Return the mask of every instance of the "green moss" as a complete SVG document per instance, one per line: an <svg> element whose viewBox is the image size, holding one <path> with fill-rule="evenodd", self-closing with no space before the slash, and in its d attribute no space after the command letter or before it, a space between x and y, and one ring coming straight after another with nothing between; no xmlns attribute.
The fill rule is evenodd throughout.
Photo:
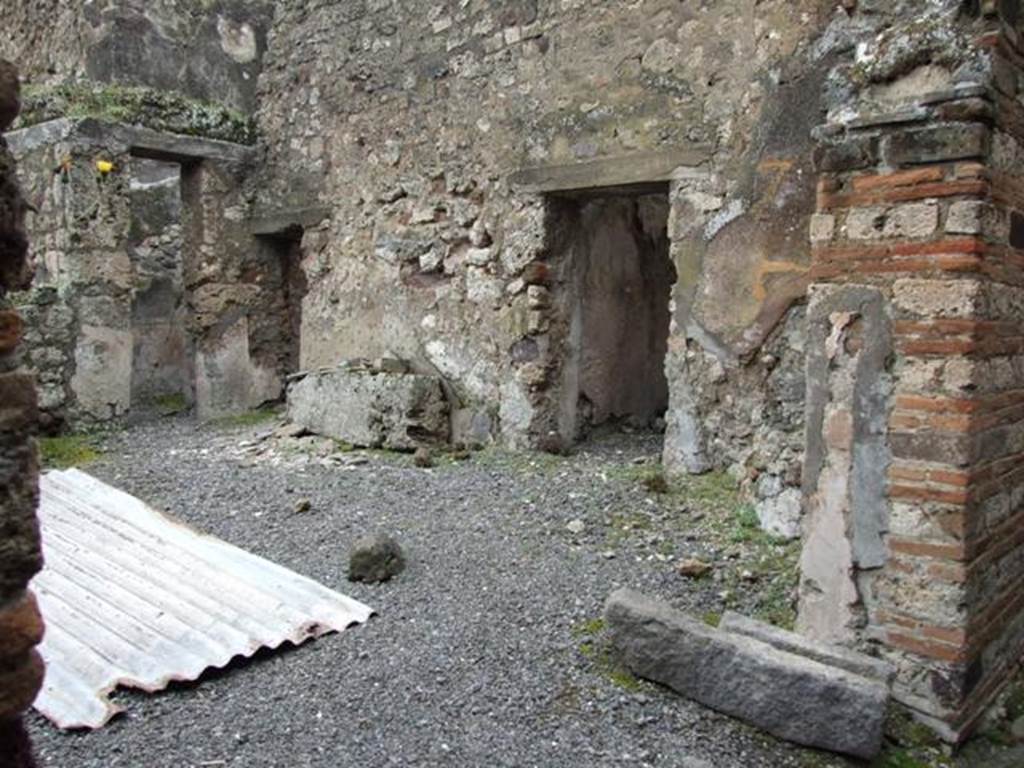
<svg viewBox="0 0 1024 768"><path fill-rule="evenodd" d="M602 618L594 618L582 622L574 626L571 631L574 637L590 637L598 635L604 631L606 627L606 621Z"/></svg>
<svg viewBox="0 0 1024 768"><path fill-rule="evenodd" d="M479 466L505 470L549 476L564 468L566 463L565 457L549 453L512 451L496 446L490 446L471 455L473 460Z"/></svg>
<svg viewBox="0 0 1024 768"><path fill-rule="evenodd" d="M619 666L615 666L605 670L605 675L616 686L630 692L638 692L643 690L643 682L627 670Z"/></svg>
<svg viewBox="0 0 1024 768"><path fill-rule="evenodd" d="M239 414L225 416L214 419L212 423L218 427L227 428L235 428L255 426L279 419L281 415L279 408L262 408Z"/></svg>
<svg viewBox="0 0 1024 768"><path fill-rule="evenodd" d="M722 615L718 612L708 611L703 614L702 619L704 623L712 627L718 627L721 621Z"/></svg>
<svg viewBox="0 0 1024 768"><path fill-rule="evenodd" d="M888 749L878 758L871 764L873 768L933 768L934 764L923 762L916 757L910 750L900 749Z"/></svg>
<svg viewBox="0 0 1024 768"><path fill-rule="evenodd" d="M39 439L40 456L43 466L49 469L66 469L72 467L80 467L92 463L101 457L101 453L88 435L75 434L66 436L46 437Z"/></svg>
<svg viewBox="0 0 1024 768"><path fill-rule="evenodd" d="M142 87L132 87L85 81L50 87L26 87L23 92L23 106L19 128L59 118L93 118L142 126L165 132L210 138L244 144L254 144L255 138L253 123L249 118L236 111L220 105L193 100L173 91L163 91Z"/></svg>
<svg viewBox="0 0 1024 768"><path fill-rule="evenodd" d="M671 490L669 482L663 470L659 469L649 471L643 476L642 483L643 487L649 492L661 495L668 494Z"/></svg>
<svg viewBox="0 0 1024 768"><path fill-rule="evenodd" d="M765 538L766 534L760 529L760 523L755 510L751 505L742 505L737 508L735 515L734 525L729 537L730 541L737 543L750 542L760 538Z"/></svg>
<svg viewBox="0 0 1024 768"><path fill-rule="evenodd" d="M155 399L154 404L160 413L166 415L172 415L184 412L189 409L189 404L187 399L181 394L162 395Z"/></svg>

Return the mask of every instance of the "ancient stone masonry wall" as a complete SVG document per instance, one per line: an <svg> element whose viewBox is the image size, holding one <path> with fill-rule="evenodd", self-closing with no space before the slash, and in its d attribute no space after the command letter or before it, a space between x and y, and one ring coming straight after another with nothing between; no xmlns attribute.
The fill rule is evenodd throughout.
<svg viewBox="0 0 1024 768"><path fill-rule="evenodd" d="M132 263L126 245L131 227L129 198L130 162L126 147L101 148L66 133L27 149L15 143L21 162L20 175L35 212L28 219L35 244L36 277L32 291L17 297L27 324L26 364L40 373L41 406L54 427L68 417L104 420L125 413L130 405L132 348L130 304L133 285ZM102 175L95 164L100 160L112 163L114 171Z"/></svg>
<svg viewBox="0 0 1024 768"><path fill-rule="evenodd" d="M293 371L290 315L285 296L286 263L249 232L249 202L241 184L252 156L249 148L87 119L54 121L13 132L10 143L21 161L21 175L34 210L27 223L37 243L34 288L14 296L26 320L25 363L39 374L45 427L55 429L65 422L102 421L123 416L130 408L151 406L168 397L182 404L194 403L203 417L245 410L281 397L283 376ZM143 181L153 168L162 168L165 178L154 186Z"/></svg>
<svg viewBox="0 0 1024 768"><path fill-rule="evenodd" d="M247 114L255 108L255 91L272 11L272 2L177 0L114 0L102 3L67 2L63 0L8 0L4 5L0 41L0 53L24 62L22 75L35 89L82 81L148 87L163 91L178 91L195 100L217 102Z"/></svg>
<svg viewBox="0 0 1024 768"><path fill-rule="evenodd" d="M815 156L821 176L813 225L814 261L808 329L808 424L804 481L807 507L800 622L804 632L840 642L876 642L897 666L896 696L952 740L964 737L1021 658L1024 640L1021 612L1024 415L1021 411L1023 263L1013 224L1021 215L1020 53L1017 3L934 3L927 13L891 26L832 74L838 97Z"/></svg>
<svg viewBox="0 0 1024 768"><path fill-rule="evenodd" d="M315 207L326 213L307 226L303 261L310 287L303 309L303 368L331 365L345 358L397 355L447 379L455 400L454 421L472 427L474 439L498 437L513 445L538 445L551 436L571 440L574 426L559 415L577 398L565 369L572 328L559 297L571 287L572 275L565 270L564 199L579 194L657 194L669 202L670 253L677 273L666 375L671 392L665 460L675 469L734 468L746 484L792 508L799 475L802 414L800 319L810 257L805 226L813 207L810 128L822 118L821 88L830 58L849 38L832 32L834 2L733 0L712 3L474 2L321 2L279 6L260 83L259 124L268 162L259 177L257 211L301 213Z"/></svg>
<svg viewBox="0 0 1024 768"><path fill-rule="evenodd" d="M190 323L196 343L195 384L198 414L203 418L246 410L281 397L284 377L290 371L290 317L284 301L284 273L276 252L251 236L248 227L248 201L241 188L246 168L224 163L204 162L183 172L184 226L184 281L189 300Z"/></svg>
<svg viewBox="0 0 1024 768"><path fill-rule="evenodd" d="M23 322L7 298L8 291L24 288L31 275L26 263L28 245L23 220L27 205L17 185L13 158L0 135L0 403L0 591L0 757L13 768L26 768L32 764L26 737L20 723L20 716L31 704L43 680L43 662L34 647L42 638L42 625L35 599L27 589L28 582L42 565L36 511L38 488L37 452L33 437L36 427L36 396L32 375L19 366L17 348L22 342ZM0 58L0 132L5 131L18 112L18 78L14 67Z"/></svg>

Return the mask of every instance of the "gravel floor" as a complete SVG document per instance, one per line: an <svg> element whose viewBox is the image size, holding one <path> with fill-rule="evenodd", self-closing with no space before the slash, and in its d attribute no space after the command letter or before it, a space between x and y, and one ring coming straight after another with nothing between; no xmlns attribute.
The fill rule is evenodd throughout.
<svg viewBox="0 0 1024 768"><path fill-rule="evenodd" d="M128 712L97 733L64 733L34 714L30 724L41 764L74 768L129 766L575 766L848 766L840 759L787 745L614 669L597 619L607 594L620 585L634 586L701 614L729 604L756 614L763 590L744 569L750 551L712 545L692 533L715 516L677 498L649 495L637 481L637 462L657 456L658 437L609 435L566 459L487 452L428 470L414 468L408 458L369 453L369 462L351 467L305 452L331 449L315 441L253 440L271 427L201 426L183 416L140 424L105 439L105 456L88 471L197 526L370 604L379 614L369 624L282 652L270 652L159 694L117 693ZM404 544L410 561L407 570L393 582L373 588L345 581L346 549L357 536L377 530L390 531ZM676 559L692 555L704 556L743 577L687 580L675 572ZM587 527L578 535L565 527L578 519ZM312 510L297 515L295 505L309 498Z"/></svg>

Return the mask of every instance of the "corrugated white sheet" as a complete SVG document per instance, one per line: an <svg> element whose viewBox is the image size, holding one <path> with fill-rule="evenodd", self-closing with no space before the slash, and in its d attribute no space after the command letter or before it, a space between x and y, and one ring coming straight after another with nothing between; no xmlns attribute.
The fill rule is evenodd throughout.
<svg viewBox="0 0 1024 768"><path fill-rule="evenodd" d="M368 620L371 608L275 564L212 537L201 534L151 508L139 500L78 470L43 475L39 511L46 568L32 581L46 624L46 634L40 649L47 666L44 685L34 707L62 728L99 728L120 710L106 698L119 685L157 692L172 681L194 681L208 668L224 667L235 656L249 656L262 647L275 648L285 641L297 643Z"/></svg>

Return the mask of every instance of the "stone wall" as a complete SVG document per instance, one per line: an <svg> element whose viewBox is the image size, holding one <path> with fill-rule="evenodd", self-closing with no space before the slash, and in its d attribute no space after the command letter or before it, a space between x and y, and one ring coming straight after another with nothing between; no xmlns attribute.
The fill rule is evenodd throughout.
<svg viewBox="0 0 1024 768"><path fill-rule="evenodd" d="M194 404L203 418L241 411L281 397L283 377L294 370L290 307L287 302L288 262L250 232L249 203L242 182L251 162L251 149L222 142L188 138L88 119L51 121L10 134L27 195L35 209L27 221L36 245L34 288L14 296L26 320L25 362L39 377L45 427L55 429L65 422L105 421L168 398ZM144 182L157 168L164 176Z"/></svg>
<svg viewBox="0 0 1024 768"><path fill-rule="evenodd" d="M326 211L326 219L306 229L302 257L310 288L303 307L302 366L332 365L345 358L398 355L445 377L455 398L454 420L481 425L509 444L562 449L576 436L581 332L571 297L579 284L579 200L660 195L668 202L668 250L676 273L665 369L669 392L664 458L670 470L729 469L756 499L763 521L791 526L806 512L801 625L806 632L849 644L876 644L898 664L897 695L953 740L963 736L1019 652L1007 579L1016 578L1019 558L1011 536L1020 500L1003 476L1016 471L1014 305L1006 289L969 302L954 298L979 268L980 240L1013 249L1009 234L970 230L991 218L978 204L1014 200L1012 184L989 175L1016 162L1015 107L991 90L1016 87L1015 2L908 1L823 3L723 2L701 6L653 1L634 4L317 3L315 8L280 8L269 41L258 118L267 158L255 199L263 212ZM990 33L1003 20L997 58ZM946 376L967 388L949 392Z"/></svg>
<svg viewBox="0 0 1024 768"><path fill-rule="evenodd" d="M185 266L184 278L189 300L190 321L196 349L195 372L195 391L198 414L205 418L247 410L282 397L284 376L291 372L291 318L286 301L286 273L277 249L266 241L253 237L248 228L249 203L242 186L248 167L207 161L186 170L183 177Z"/></svg>
<svg viewBox="0 0 1024 768"><path fill-rule="evenodd" d="M256 86L266 45L266 31L273 14L273 2L177 0L118 0L102 3L71 3L60 0L12 0L4 6L4 24L0 32L0 53L23 62L23 77L36 88L80 81L146 87L180 92L196 100L218 102L247 114L254 109Z"/></svg>
<svg viewBox="0 0 1024 768"><path fill-rule="evenodd" d="M812 229L814 263L807 340L808 409L805 484L807 520L802 566L800 626L804 632L833 641L875 643L897 666L896 696L953 741L964 737L1020 661L1024 640L1020 595L1023 498L1022 467L1021 258L1013 221L1020 219L1021 153L1019 10L1016 2L932 4L927 13L893 24L832 73L847 98L837 101L815 156L821 175Z"/></svg>
<svg viewBox="0 0 1024 768"><path fill-rule="evenodd" d="M257 211L298 213L313 206L326 211L326 220L306 229L303 260L310 288L303 306L302 367L314 368L347 358L397 355L447 379L455 401L455 422L478 425L511 445L539 445L551 435L570 441L574 427L559 416L576 394L564 369L571 329L542 291L556 295L575 278L561 266L560 193L648 195L652 182L668 207L670 252L677 274L667 368L671 398L665 459L674 468L731 467L752 487L766 472L765 497L774 498L799 478L801 393L792 384L803 358L796 332L809 262L806 223L813 207L809 129L822 119L825 63L845 38L832 32L834 2L730 0L709 5L650 0L639 4L548 3L506 0L500 3L320 2L279 8L268 43L258 119L267 159L257 189ZM788 429L785 437L764 439L770 426ZM770 353L760 354L767 338L777 339Z"/></svg>
<svg viewBox="0 0 1024 768"><path fill-rule="evenodd" d="M28 246L23 221L27 205L17 186L13 158L0 135L0 398L4 404L0 412L0 601L0 754L12 768L26 768L32 764L28 741L20 723L21 715L31 704L43 680L43 662L34 647L42 638L42 624L33 595L26 589L29 581L42 565L36 511L38 488L37 452L33 437L36 427L36 396L32 376L20 367L16 349L21 342L23 323L7 298L8 291L24 288L30 274L26 262ZM18 76L13 66L0 58L0 133L8 128L18 111Z"/></svg>

